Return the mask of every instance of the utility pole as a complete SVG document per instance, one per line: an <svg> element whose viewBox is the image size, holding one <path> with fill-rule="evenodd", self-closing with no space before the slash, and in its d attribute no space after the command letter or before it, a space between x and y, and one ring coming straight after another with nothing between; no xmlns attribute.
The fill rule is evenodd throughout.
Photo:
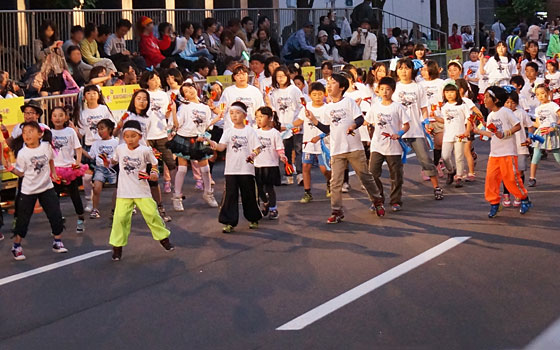
<svg viewBox="0 0 560 350"><path fill-rule="evenodd" d="M479 48L480 48L480 34L479 21L480 23L479 14L479 0L474 0L475 4L475 24L474 28L475 32L475 46Z"/></svg>

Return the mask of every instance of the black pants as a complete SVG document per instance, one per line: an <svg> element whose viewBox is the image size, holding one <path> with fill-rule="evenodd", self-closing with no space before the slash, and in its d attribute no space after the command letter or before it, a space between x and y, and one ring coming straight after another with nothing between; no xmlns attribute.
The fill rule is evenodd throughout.
<svg viewBox="0 0 560 350"><path fill-rule="evenodd" d="M257 182L258 194L259 198L265 203L268 203L269 208L270 207L276 207L276 195L274 187L274 185L268 184L264 184Z"/></svg>
<svg viewBox="0 0 560 350"><path fill-rule="evenodd" d="M84 212L83 206L80 195L79 190L79 179L76 179L66 185L58 184L54 184L54 188L58 196L60 197L60 194L66 190L66 192L70 197L72 201L75 211L78 216L83 216Z"/></svg>
<svg viewBox="0 0 560 350"><path fill-rule="evenodd" d="M256 222L262 218L262 214L258 206L256 192L255 179L253 175L225 175L225 191L222 200L219 213L219 222L226 225L237 226L239 218L239 208L238 203L239 193L241 193L243 212L246 219L250 222Z"/></svg>
<svg viewBox="0 0 560 350"><path fill-rule="evenodd" d="M60 235L63 231L63 221L60 208L59 200L55 190L51 188L44 192L36 194L28 195L21 193L18 199L18 216L14 230L13 229L14 234L23 238L26 236L29 224L37 198L42 207L50 223L53 236L54 235Z"/></svg>

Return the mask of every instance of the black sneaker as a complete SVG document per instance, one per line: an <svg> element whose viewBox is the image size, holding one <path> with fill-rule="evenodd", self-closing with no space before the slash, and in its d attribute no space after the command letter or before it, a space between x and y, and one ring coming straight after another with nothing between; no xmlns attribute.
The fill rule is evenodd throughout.
<svg viewBox="0 0 560 350"><path fill-rule="evenodd" d="M164 238L166 239L160 240L160 244L164 247L165 250L169 251L173 251L175 248L171 243L168 238Z"/></svg>
<svg viewBox="0 0 560 350"><path fill-rule="evenodd" d="M120 261L122 257L122 247L113 247L112 260L115 261Z"/></svg>
<svg viewBox="0 0 560 350"><path fill-rule="evenodd" d="M456 175L456 172L451 172L453 173L448 173L447 178L446 184L449 185L453 183L455 175Z"/></svg>
<svg viewBox="0 0 560 350"><path fill-rule="evenodd" d="M537 182L535 178L530 178L528 182L528 187L536 187Z"/></svg>
<svg viewBox="0 0 560 350"><path fill-rule="evenodd" d="M261 212L264 218L265 217L268 215L269 211L269 206L268 202L264 203L263 201L261 209Z"/></svg>
<svg viewBox="0 0 560 350"><path fill-rule="evenodd" d="M443 195L443 191L440 187L436 187L434 190L434 194L435 200L443 200L444 196Z"/></svg>
<svg viewBox="0 0 560 350"><path fill-rule="evenodd" d="M173 219L168 215L167 215L165 210L163 206L158 206L158 210L160 215L164 222L169 222Z"/></svg>

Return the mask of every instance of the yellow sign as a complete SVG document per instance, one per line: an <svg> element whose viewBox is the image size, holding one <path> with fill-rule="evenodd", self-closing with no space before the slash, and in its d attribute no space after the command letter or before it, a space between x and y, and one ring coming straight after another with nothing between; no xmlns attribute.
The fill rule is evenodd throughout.
<svg viewBox="0 0 560 350"><path fill-rule="evenodd" d="M207 76L206 81L207 79L207 83L212 83L216 81L218 81L222 84L224 88L229 86L233 85L232 75L222 75L220 76Z"/></svg>
<svg viewBox="0 0 560 350"><path fill-rule="evenodd" d="M140 85L125 85L121 86L110 86L102 87L101 90L106 103L109 108L112 112L122 111L126 111L130 103L131 98L134 92L140 89ZM119 118L119 116L115 114L115 118Z"/></svg>
<svg viewBox="0 0 560 350"><path fill-rule="evenodd" d="M0 99L0 113L2 116L2 123L8 127L23 122L23 114L20 108L24 103L24 97L18 97L16 98Z"/></svg>
<svg viewBox="0 0 560 350"><path fill-rule="evenodd" d="M461 64L463 63L462 49L455 49L453 50L447 50L446 53L446 64L447 64L452 60L458 60L462 63Z"/></svg>
<svg viewBox="0 0 560 350"><path fill-rule="evenodd" d="M304 76L305 81L309 81L314 82L316 81L316 67L312 66L308 66L310 67L301 67L303 78Z"/></svg>
<svg viewBox="0 0 560 350"><path fill-rule="evenodd" d="M357 68L361 68L367 72L372 66L373 65L372 60L362 60L358 61L351 61L350 64L351 64Z"/></svg>

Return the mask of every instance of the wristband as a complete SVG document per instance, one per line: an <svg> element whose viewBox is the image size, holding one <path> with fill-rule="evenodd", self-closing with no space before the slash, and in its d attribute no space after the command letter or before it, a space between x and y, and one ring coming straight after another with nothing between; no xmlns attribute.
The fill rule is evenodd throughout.
<svg viewBox="0 0 560 350"><path fill-rule="evenodd" d="M7 130L3 130L2 133L3 136L6 141L10 136L8 131Z"/></svg>
<svg viewBox="0 0 560 350"><path fill-rule="evenodd" d="M396 134L400 137L398 138L402 138L402 137L405 133L405 131L403 130L398 130L400 131Z"/></svg>
<svg viewBox="0 0 560 350"><path fill-rule="evenodd" d="M288 130L293 128L293 124L289 123L287 124L285 124L285 128Z"/></svg>

